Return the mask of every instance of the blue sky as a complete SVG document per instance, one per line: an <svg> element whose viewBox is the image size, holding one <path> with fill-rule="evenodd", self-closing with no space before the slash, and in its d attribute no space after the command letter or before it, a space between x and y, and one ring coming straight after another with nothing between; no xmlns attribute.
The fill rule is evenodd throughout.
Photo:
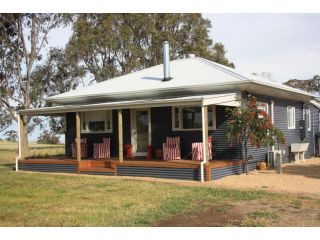
<svg viewBox="0 0 320 240"><path fill-rule="evenodd" d="M275 81L282 82L292 78L305 79L311 78L316 74L320 74L320 14L235 14L216 13L212 14L202 14L211 20L213 26L211 30L210 35L214 42L222 42L228 50L227 57L236 64L236 69L250 73L270 72ZM48 37L49 47L57 46L64 47L72 33L70 28L61 28L51 32ZM36 140L39 132L37 129L29 138L32 141ZM16 128L15 124L12 128Z"/></svg>

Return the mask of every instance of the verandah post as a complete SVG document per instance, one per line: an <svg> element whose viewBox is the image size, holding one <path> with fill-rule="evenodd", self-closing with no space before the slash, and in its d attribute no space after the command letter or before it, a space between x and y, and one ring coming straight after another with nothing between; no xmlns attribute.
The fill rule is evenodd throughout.
<svg viewBox="0 0 320 240"><path fill-rule="evenodd" d="M25 146L24 142L25 143L24 137L25 125L23 117L23 115L19 114L18 117L18 122L19 134L18 138L19 137L18 141L19 147L18 145L19 149L19 159L24 159L25 151L24 146Z"/></svg>
<svg viewBox="0 0 320 240"><path fill-rule="evenodd" d="M77 155L77 161L80 162L81 160L81 141L80 124L80 112L76 112L76 139Z"/></svg>
<svg viewBox="0 0 320 240"><path fill-rule="evenodd" d="M120 109L118 109L118 131L119 147L119 162L123 162L123 125L122 114L122 110Z"/></svg>
<svg viewBox="0 0 320 240"><path fill-rule="evenodd" d="M202 106L202 128L203 152L203 161L201 164L201 180L203 183L204 179L204 171L203 166L205 163L207 168L209 164L208 159L209 159L208 144L208 107L206 106Z"/></svg>

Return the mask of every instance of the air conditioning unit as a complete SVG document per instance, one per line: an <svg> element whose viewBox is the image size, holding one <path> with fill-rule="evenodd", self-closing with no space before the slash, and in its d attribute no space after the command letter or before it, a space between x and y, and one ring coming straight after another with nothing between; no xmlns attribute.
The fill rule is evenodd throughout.
<svg viewBox="0 0 320 240"><path fill-rule="evenodd" d="M285 155L285 150L272 150L274 151L270 151L268 152L269 160L269 164L270 164L275 167L277 167L279 164L281 158L282 161Z"/></svg>

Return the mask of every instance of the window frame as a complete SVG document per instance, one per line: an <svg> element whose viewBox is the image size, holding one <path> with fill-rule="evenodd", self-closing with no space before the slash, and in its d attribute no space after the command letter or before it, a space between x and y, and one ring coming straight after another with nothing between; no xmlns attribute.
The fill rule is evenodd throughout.
<svg viewBox="0 0 320 240"><path fill-rule="evenodd" d="M307 128L308 131L311 131L312 126L310 125L312 124L311 119L311 109L309 108L304 108L303 111L303 120L307 120L305 118L305 113L308 113L309 117L307 124L308 127Z"/></svg>
<svg viewBox="0 0 320 240"><path fill-rule="evenodd" d="M265 102L257 102L257 108L260 110L265 111L268 115L269 113L269 104ZM259 108L260 107L266 107L266 110Z"/></svg>
<svg viewBox="0 0 320 240"><path fill-rule="evenodd" d="M113 111L111 110L103 110L99 111L93 111L81 112L80 121L80 125L81 133L91 134L100 133L113 133L113 120L112 122L113 116ZM103 112L105 113L104 122L105 126L105 130L103 131L93 131L89 130L89 122L92 121L92 116L97 116L96 112ZM107 129L107 121L110 121L110 129ZM100 118L95 121L102 121L102 119ZM83 128L85 125L85 129Z"/></svg>
<svg viewBox="0 0 320 240"><path fill-rule="evenodd" d="M200 107L201 109L201 106L193 105L188 105L184 106L172 106L172 115L171 119L172 123L172 131L200 131L203 129L201 128L183 128L183 108L191 108ZM212 109L212 126L208 126L208 130L216 130L216 105L208 105L208 109L210 106ZM175 122L176 118L175 117L175 109L178 109L179 115L179 119L178 123L179 127L176 127ZM209 115L209 110L208 113Z"/></svg>
<svg viewBox="0 0 320 240"><path fill-rule="evenodd" d="M293 106L287 106L287 125L288 129L296 129L296 120L295 107ZM289 112L291 108L293 111L293 126L290 125L290 122L288 116L289 118Z"/></svg>

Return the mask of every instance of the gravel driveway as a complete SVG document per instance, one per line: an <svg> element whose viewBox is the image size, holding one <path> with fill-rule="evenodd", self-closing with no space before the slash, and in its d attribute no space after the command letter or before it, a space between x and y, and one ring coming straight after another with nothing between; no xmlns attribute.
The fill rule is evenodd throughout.
<svg viewBox="0 0 320 240"><path fill-rule="evenodd" d="M226 177L215 181L207 182L203 185L209 186L238 189L245 189L264 190L285 193L305 194L320 197L320 158L312 158L307 160L303 163L297 164L293 163L285 164L283 168L283 174L279 174L274 170L260 171L256 171L252 172L248 175L242 174L243 175L232 176Z"/></svg>
<svg viewBox="0 0 320 240"><path fill-rule="evenodd" d="M195 186L216 187L245 190L262 190L281 193L287 193L307 195L314 196L320 199L320 158L311 158L300 164L290 163L283 165L283 174L278 174L275 170L257 171L250 172L249 175L244 174L225 177L221 179L202 183L195 181L186 181L167 179L144 178L138 177L134 177L134 179L138 179L157 182L166 182L186 186ZM122 177L131 179L133 177Z"/></svg>

